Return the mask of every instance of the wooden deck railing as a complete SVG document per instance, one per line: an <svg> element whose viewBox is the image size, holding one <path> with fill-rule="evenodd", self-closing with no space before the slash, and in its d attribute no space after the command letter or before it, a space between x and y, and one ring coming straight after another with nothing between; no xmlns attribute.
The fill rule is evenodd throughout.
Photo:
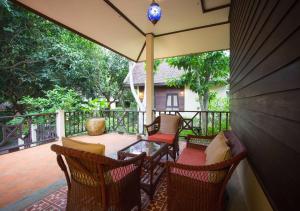
<svg viewBox="0 0 300 211"><path fill-rule="evenodd" d="M88 118L101 117L105 118L106 122L106 128L107 132L116 132L134 134L140 133L144 134L144 128L138 124L144 122L145 118L145 112L132 110L98 110L100 111L95 111L91 113L81 112L65 112L65 135L68 136L78 134L85 133L86 131L85 123Z"/></svg>
<svg viewBox="0 0 300 211"><path fill-rule="evenodd" d="M0 153L10 152L39 145L53 141L56 139L56 113L46 113L44 114L23 115L13 116L6 116L0 117Z"/></svg>
<svg viewBox="0 0 300 211"><path fill-rule="evenodd" d="M46 114L25 115L15 116L8 116L0 117L0 154L39 145L53 141L57 138L56 131L60 131L56 126L56 113L48 113ZM144 123L145 125L145 112L132 110L101 110L90 113L82 112L64 112L65 130L65 136L77 135L86 133L86 129L85 124L88 118L97 117L103 117L106 121L106 128L107 132L115 132L133 134L145 134ZM220 131L230 129L229 118L231 113L224 111L157 111L153 110L153 118L163 113L179 115L183 119L183 124L179 136L184 137L189 134L202 135L215 135Z"/></svg>
<svg viewBox="0 0 300 211"><path fill-rule="evenodd" d="M65 112L65 132L66 136L85 133L86 132L85 123L88 118L97 117L101 117L105 118L106 122L106 130L109 132L117 132L133 134L144 134L145 112L132 110L101 110L90 113L80 112ZM229 117L230 113L226 111L157 111L153 110L153 116L155 117L163 113L168 114L172 114L179 115L183 120L183 126L180 132L180 136L183 137L188 134L201 135L214 135L221 131L230 129L229 121Z"/></svg>
<svg viewBox="0 0 300 211"><path fill-rule="evenodd" d="M182 118L183 122L182 128L180 132L180 136L183 137L189 134L196 135L216 135L218 132L230 129L230 123L229 119L230 115L230 112L226 111L153 111L155 117L161 114L171 114L178 115Z"/></svg>

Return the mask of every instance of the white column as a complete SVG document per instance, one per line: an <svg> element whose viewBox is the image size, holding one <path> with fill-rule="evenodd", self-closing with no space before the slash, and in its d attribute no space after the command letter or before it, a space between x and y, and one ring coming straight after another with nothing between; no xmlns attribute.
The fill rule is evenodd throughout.
<svg viewBox="0 0 300 211"><path fill-rule="evenodd" d="M57 111L56 120L56 131L58 139L59 140L61 141L64 136L65 138L65 115L64 110L59 110Z"/></svg>
<svg viewBox="0 0 300 211"><path fill-rule="evenodd" d="M146 37L146 91L146 101L146 124L150 124L152 121L152 111L154 107L154 77L153 73L154 65L154 38L153 34L147 34Z"/></svg>

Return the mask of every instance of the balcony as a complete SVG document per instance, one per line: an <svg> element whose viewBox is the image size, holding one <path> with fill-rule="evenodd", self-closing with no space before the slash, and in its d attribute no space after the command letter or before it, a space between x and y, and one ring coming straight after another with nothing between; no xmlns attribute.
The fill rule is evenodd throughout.
<svg viewBox="0 0 300 211"><path fill-rule="evenodd" d="M66 184L64 176L56 161L56 156L54 152L50 150L51 142L61 145L61 141L58 140L57 135L61 129L59 128L60 115L64 115L65 129L66 136L71 136L75 140L105 144L106 148L106 156L112 157L116 157L116 152L122 148L131 144L136 141L136 134L143 134L146 132L141 128L139 128L139 120L143 121L144 113L136 111L108 110L88 114L79 112L62 112L47 114L30 115L18 117L17 118L22 120L15 125L3 126L3 122L8 122L16 117L6 117L1 119L6 142L1 148L0 171L5 173L0 174L0 179L2 182L0 189L0 207L9 210L21 210L35 206L41 206L42 202L45 209L53 207L63 210L66 203ZM184 136L189 133L200 134L215 134L219 131L230 127L228 119L230 113L226 112L218 112L176 111L175 114L180 115L185 123L181 132L180 153L185 146ZM246 210L242 194L237 195L240 191L236 176L234 174L228 186L229 199L227 207L227 210ZM99 136L86 136L85 119L98 116L105 117L107 126L107 134ZM143 205L143 210L148 210L159 202L161 205L161 209L166 206L166 200L165 179L162 179L153 202L149 201L148 197L143 191L142 195ZM162 113L168 113L171 111L153 111L154 116ZM58 197L56 201L49 201L49 197ZM199 120L200 116L204 116L205 122Z"/></svg>

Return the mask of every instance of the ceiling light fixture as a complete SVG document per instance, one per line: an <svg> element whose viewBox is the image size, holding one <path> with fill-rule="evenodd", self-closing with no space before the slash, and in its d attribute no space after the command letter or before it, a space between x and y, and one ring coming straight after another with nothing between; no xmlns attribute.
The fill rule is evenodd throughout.
<svg viewBox="0 0 300 211"><path fill-rule="evenodd" d="M155 24L160 20L161 16L161 9L158 3L157 3L153 0L153 1L149 7L147 11L147 15L149 20L154 24Z"/></svg>

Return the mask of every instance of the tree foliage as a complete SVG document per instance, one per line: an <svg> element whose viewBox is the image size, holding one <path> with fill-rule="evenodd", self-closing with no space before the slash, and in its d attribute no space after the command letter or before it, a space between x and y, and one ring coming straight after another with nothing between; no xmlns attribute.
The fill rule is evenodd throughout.
<svg viewBox="0 0 300 211"><path fill-rule="evenodd" d="M17 6L5 0L0 0L0 71L1 75L0 80L0 99L12 103L15 110L23 112L24 107L17 102L24 96L39 97L45 96L45 91L54 89L56 85L72 89L78 93L84 98L90 98L105 97L108 101L112 99L117 99L122 100L122 90L123 82L128 71L128 61L120 56L106 50L98 45L83 38L40 17Z"/></svg>
<svg viewBox="0 0 300 211"><path fill-rule="evenodd" d="M82 102L81 98L75 90L69 89L56 86L53 90L45 91L45 95L46 96L42 97L35 98L28 96L23 97L19 102L19 103L24 105L27 109L26 110L30 112L42 112L40 113L49 112L55 112L60 109L68 111L80 110Z"/></svg>
<svg viewBox="0 0 300 211"><path fill-rule="evenodd" d="M37 112L39 113L52 112L56 112L57 110L74 111L78 111L91 112L102 109L107 108L108 102L104 99L95 98L88 101L84 101L80 95L74 90L57 86L52 90L44 91L45 95L46 96L42 97L34 98L29 96L25 96L18 102L25 106L28 113L33 113Z"/></svg>
<svg viewBox="0 0 300 211"><path fill-rule="evenodd" d="M92 83L88 87L92 88L90 91L93 97L100 96L98 95L105 97L110 106L114 102L119 101L124 102L127 97L128 100L128 90L123 88L123 82L126 77L128 73L128 66L129 68L128 60L112 52L107 50L103 50L101 55L99 58L99 70L97 70L92 74L90 76L89 83Z"/></svg>
<svg viewBox="0 0 300 211"><path fill-rule="evenodd" d="M173 79L169 80L167 84L172 87L177 87L188 86L190 89L198 94L201 110L207 110L210 97L213 93L212 93L211 89L216 86L222 86L228 84L229 72L229 57L226 52L222 51L216 51L214 52L209 52L193 55L177 57L166 59L170 66L176 67L184 70L184 74L178 79Z"/></svg>

